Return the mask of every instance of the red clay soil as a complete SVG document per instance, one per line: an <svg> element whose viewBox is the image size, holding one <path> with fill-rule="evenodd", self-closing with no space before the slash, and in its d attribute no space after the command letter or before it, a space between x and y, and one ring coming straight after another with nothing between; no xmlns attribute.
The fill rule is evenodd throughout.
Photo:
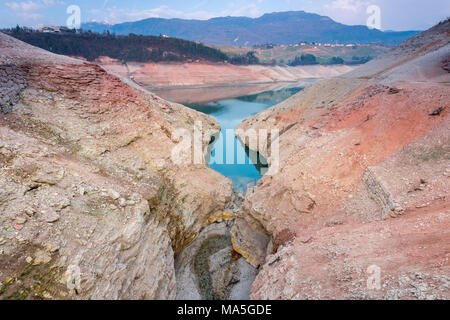
<svg viewBox="0 0 450 320"><path fill-rule="evenodd" d="M450 56L448 32L450 20L404 43L350 74L316 83L285 102L246 120L239 128L244 129L279 129L279 169L261 179L256 187L247 194L239 216L258 232L265 231L272 237L272 246L267 247L269 255L261 263L262 269L253 286L252 298L260 299L449 299L450 257L450 115L449 111L450 91L450 75L442 65L443 58ZM367 268L374 264L381 272L380 287L373 290L366 284L369 277ZM250 243L252 235L248 232L236 233L236 243ZM269 163L274 163L274 155L263 149L258 151L269 157ZM248 248L246 254L251 255L252 248Z"/></svg>
<svg viewBox="0 0 450 320"><path fill-rule="evenodd" d="M439 299L448 298L449 284L450 224L448 204L442 202L431 207L405 212L405 216L399 219L360 224L331 225L314 232L306 232L300 236L289 246L283 248L276 254L267 258L268 263L262 270L253 286L252 299ZM373 275L368 268L372 266L378 267L380 271L379 287L367 285ZM270 261L279 261L271 265Z"/></svg>

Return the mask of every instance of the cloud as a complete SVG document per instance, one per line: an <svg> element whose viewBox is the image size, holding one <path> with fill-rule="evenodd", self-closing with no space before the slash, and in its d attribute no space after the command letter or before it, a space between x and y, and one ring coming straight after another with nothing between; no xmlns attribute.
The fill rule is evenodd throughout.
<svg viewBox="0 0 450 320"><path fill-rule="evenodd" d="M256 4L250 4L242 7L224 10L218 13L214 13L200 10L191 12L185 12L172 9L165 5L156 8L144 10L135 10L119 8L115 6L100 10L91 10L90 13L98 17L95 21L101 20L106 23L113 24L130 21L135 21L150 18L167 18L194 19L205 20L222 16L239 16L258 17L263 15Z"/></svg>
<svg viewBox="0 0 450 320"><path fill-rule="evenodd" d="M90 13L94 15L100 15L104 22L111 23L111 24L129 21L135 21L144 19L149 18L172 18L195 19L208 19L213 17L214 15L205 11L198 11L190 13L186 13L181 11L171 9L167 6L159 6L161 7L145 10L132 10L119 8L115 7L110 7L103 10L91 10Z"/></svg>
<svg viewBox="0 0 450 320"><path fill-rule="evenodd" d="M17 11L21 10L22 11L34 11L40 8L41 8L41 4L30 0L31 1L23 2L6 2L5 5L14 10Z"/></svg>
<svg viewBox="0 0 450 320"><path fill-rule="evenodd" d="M5 5L14 11L16 15L27 21L35 21L44 19L43 15L37 12L38 10L56 5L64 4L64 2L57 0L30 0L26 1L14 1L6 2Z"/></svg>
<svg viewBox="0 0 450 320"><path fill-rule="evenodd" d="M53 0L40 0L32 1L34 0L30 0L26 1L22 1L20 2L16 1L6 2L5 5L15 11L20 11L29 12L38 10L43 8L50 7L56 5L64 4L64 2L63 1Z"/></svg>
<svg viewBox="0 0 450 320"><path fill-rule="evenodd" d="M260 17L262 14L257 5L253 4L250 4L235 10L228 14L226 15L235 16L242 16L251 17L253 18Z"/></svg>
<svg viewBox="0 0 450 320"><path fill-rule="evenodd" d="M335 0L329 5L325 5L325 8L330 9L341 10L345 10L350 11L356 13L360 11L361 9L366 8L370 5L369 3L365 1L355 0Z"/></svg>
<svg viewBox="0 0 450 320"><path fill-rule="evenodd" d="M25 12L20 14L25 20L30 21L36 21L41 20L45 17L44 16L38 13L29 12Z"/></svg>
<svg viewBox="0 0 450 320"><path fill-rule="evenodd" d="M323 7L323 13L333 19L342 23L353 25L359 24L360 25L364 25L367 20L367 7L371 5L374 1L370 2L361 0L335 0L329 4L325 4Z"/></svg>

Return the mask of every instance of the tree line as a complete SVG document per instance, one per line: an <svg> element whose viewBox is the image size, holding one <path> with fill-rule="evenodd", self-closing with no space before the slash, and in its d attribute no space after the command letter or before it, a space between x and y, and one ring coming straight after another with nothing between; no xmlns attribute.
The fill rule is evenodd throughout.
<svg viewBox="0 0 450 320"><path fill-rule="evenodd" d="M69 31L65 31L61 33L46 32L42 32L27 28L18 27L1 31L29 44L33 45L57 54L83 57L89 61L93 61L102 56L107 56L111 58L118 59L124 62L130 61L141 62L166 62L175 61L180 62L201 60L215 62L223 62L229 60L229 57L221 51L204 45L199 43L176 38L170 38L162 36L147 36L131 34L127 36L120 36L112 34L107 31L102 34L86 31L77 32Z"/></svg>

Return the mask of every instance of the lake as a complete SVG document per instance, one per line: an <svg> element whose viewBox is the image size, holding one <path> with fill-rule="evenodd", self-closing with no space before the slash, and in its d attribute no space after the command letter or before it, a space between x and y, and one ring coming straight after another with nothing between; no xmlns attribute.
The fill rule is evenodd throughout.
<svg viewBox="0 0 450 320"><path fill-rule="evenodd" d="M198 111L205 113L213 117L220 123L221 129L220 136L215 139L208 162L210 167L232 180L234 190L245 194L248 185L256 185L257 181L261 178L267 168L266 162L264 158L259 158L258 154L250 151L235 137L234 131L239 124L244 120L270 107L283 101L303 89L302 87L295 87L272 91L267 91L251 95L202 103L191 104L187 106Z"/></svg>

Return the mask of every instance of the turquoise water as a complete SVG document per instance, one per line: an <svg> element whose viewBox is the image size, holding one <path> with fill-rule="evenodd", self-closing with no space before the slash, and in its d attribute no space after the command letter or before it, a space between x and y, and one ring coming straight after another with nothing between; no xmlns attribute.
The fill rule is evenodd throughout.
<svg viewBox="0 0 450 320"><path fill-rule="evenodd" d="M290 88L277 91L269 91L253 95L198 104L189 105L189 107L212 116L221 124L221 131L219 136L212 139L213 141L211 153L208 163L211 168L232 180L233 188L236 192L245 193L248 185L254 186L257 182L267 170L266 160L258 154L250 151L235 137L234 131L239 124L244 120L270 107L283 101L303 89L301 88Z"/></svg>

